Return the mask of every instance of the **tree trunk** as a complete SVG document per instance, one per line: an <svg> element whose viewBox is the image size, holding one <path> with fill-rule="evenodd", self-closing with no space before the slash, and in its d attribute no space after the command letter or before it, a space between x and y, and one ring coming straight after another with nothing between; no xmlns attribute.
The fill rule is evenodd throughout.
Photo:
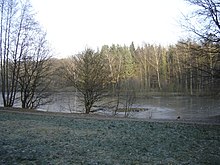
<svg viewBox="0 0 220 165"><path fill-rule="evenodd" d="M159 69L158 66L156 70L157 72L157 78L159 90L161 90L161 86L160 77Z"/></svg>

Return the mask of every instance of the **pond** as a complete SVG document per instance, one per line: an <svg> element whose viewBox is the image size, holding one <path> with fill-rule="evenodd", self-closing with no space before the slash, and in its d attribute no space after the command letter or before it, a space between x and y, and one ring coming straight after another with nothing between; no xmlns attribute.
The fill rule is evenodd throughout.
<svg viewBox="0 0 220 165"><path fill-rule="evenodd" d="M140 98L136 100L132 107L137 108L146 109L143 111L129 112L129 116L135 118L140 118L163 119L175 119L179 116L186 119L203 118L220 115L220 98L200 97L175 96L174 96L169 96L165 97L156 97ZM50 104L46 105L40 107L40 110L55 112L63 112L67 113L76 112L82 112L83 106L73 92L61 92L55 93L52 97L52 101ZM111 111L100 111L95 113L107 115L111 115L114 113ZM124 116L124 112L118 112L117 115L120 116Z"/></svg>
<svg viewBox="0 0 220 165"><path fill-rule="evenodd" d="M175 119L179 116L182 118L192 119L193 118L204 118L213 116L220 115L220 99L207 98L201 97L178 97L174 96L172 97L154 97L147 99L141 99L137 101L138 106L149 107L152 118L157 119ZM140 113L139 116L141 116Z"/></svg>

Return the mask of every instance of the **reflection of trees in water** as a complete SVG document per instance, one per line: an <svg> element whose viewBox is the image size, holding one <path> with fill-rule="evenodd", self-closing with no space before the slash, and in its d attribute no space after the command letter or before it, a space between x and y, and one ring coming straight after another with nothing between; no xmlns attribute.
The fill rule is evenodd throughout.
<svg viewBox="0 0 220 165"><path fill-rule="evenodd" d="M161 118L168 118L169 115L173 115L174 113L182 117L193 118L207 117L209 116L220 115L220 100L218 99L207 98L199 97L151 97L153 98L142 99L144 98L138 99L138 98L133 106L136 107L143 108L147 108L151 110L152 112L152 118L154 117L158 117L158 115L161 115ZM83 112L83 105L79 105L81 104L75 96L76 96L74 92L58 92L60 93L55 93L53 96L53 101L49 106L48 104L46 109L49 111L64 112L75 112L73 111ZM167 109L170 110L174 110L169 112L168 112ZM142 113L140 112L134 112L137 113ZM104 103L103 106L105 106L106 105ZM174 118L174 116L171 117Z"/></svg>

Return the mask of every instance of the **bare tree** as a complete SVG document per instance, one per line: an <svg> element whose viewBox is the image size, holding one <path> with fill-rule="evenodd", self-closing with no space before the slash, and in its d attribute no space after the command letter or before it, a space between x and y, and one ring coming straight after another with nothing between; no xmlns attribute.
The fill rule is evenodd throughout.
<svg viewBox="0 0 220 165"><path fill-rule="evenodd" d="M68 73L67 78L68 78L72 81L74 86L81 94L83 99L82 100L84 104L85 108L85 113L90 113L92 108L96 102L100 100L106 92L109 82L109 72L107 68L106 70L106 65L105 59L101 54L90 49L86 49L83 53L72 57L72 63L73 64L68 67Z"/></svg>
<svg viewBox="0 0 220 165"><path fill-rule="evenodd" d="M47 85L47 81L43 78L48 77L46 71L48 68L47 64L48 58L48 52L49 50L46 44L45 34L41 28L40 29L39 23L35 21L34 17L34 13L32 11L32 7L28 0L27 1L11 0L1 0L0 3L1 16L0 33L0 49L1 71L1 88L3 101L5 107L12 107L14 104L17 93L18 95L18 90L20 91L22 106L24 108L36 108L40 104L40 100L46 95L42 95L42 91L44 91Z"/></svg>
<svg viewBox="0 0 220 165"><path fill-rule="evenodd" d="M220 42L220 4L219 0L184 0L195 7L197 8L188 16L183 16L185 17L185 21L183 25L186 29L194 33L204 40L213 42L218 43Z"/></svg>
<svg viewBox="0 0 220 165"><path fill-rule="evenodd" d="M130 111L131 112L133 104L135 103L136 99L136 94L134 84L131 78L128 80L127 81L125 85L126 87L126 92L124 100L124 105L125 117L129 116Z"/></svg>
<svg viewBox="0 0 220 165"><path fill-rule="evenodd" d="M1 85L2 95L4 106L8 107L12 107L14 103L18 87L18 81L17 81L20 70L20 66L22 57L25 50L28 46L28 36L30 31L32 31L32 27L37 23L33 21L33 16L30 11L31 7L30 3L28 1L8 0L1 0L0 3L1 16L0 27L0 43L1 77Z"/></svg>
<svg viewBox="0 0 220 165"><path fill-rule="evenodd" d="M50 78L51 73L50 72L50 54L49 56L50 51L47 44L45 37L45 33L41 33L41 31L34 35L33 39L28 41L33 41L33 43L29 42L29 46L25 53L23 54L20 66L20 72L18 77L19 87L22 105L22 108L27 108L31 109L36 108L41 105L46 104L48 100L47 99L50 94L48 91L49 90Z"/></svg>

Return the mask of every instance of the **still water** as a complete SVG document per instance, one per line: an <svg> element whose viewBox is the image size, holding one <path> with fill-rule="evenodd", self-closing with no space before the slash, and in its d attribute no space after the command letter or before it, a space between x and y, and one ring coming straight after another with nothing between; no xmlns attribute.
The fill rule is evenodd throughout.
<svg viewBox="0 0 220 165"><path fill-rule="evenodd" d="M178 115L182 118L190 119L197 118L204 118L213 116L220 115L220 98L197 97L175 96L171 96L169 97L159 97L141 98L137 99L133 105L134 108L138 108L145 109L145 111L133 112L129 113L129 117L140 118L163 119L176 119ZM55 112L63 112L67 113L76 112L82 112L83 107L78 99L74 93L68 92L61 92L53 95L52 97L52 101L50 104L40 107L40 110ZM112 115L114 113L111 111L101 111L97 113L108 115ZM125 113L121 112L117 114L122 117Z"/></svg>
<svg viewBox="0 0 220 165"><path fill-rule="evenodd" d="M192 119L193 118L204 118L213 116L220 115L220 99L207 98L201 97L153 97L149 99L141 99L137 101L138 105L141 106L146 107L150 107L151 111L152 118L159 119L176 119L178 115L182 118Z"/></svg>

